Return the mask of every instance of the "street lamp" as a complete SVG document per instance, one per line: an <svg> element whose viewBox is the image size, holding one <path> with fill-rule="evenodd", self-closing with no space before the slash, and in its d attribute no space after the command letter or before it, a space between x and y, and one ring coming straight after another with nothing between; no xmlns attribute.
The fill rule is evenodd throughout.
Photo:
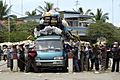
<svg viewBox="0 0 120 80"><path fill-rule="evenodd" d="M57 8L59 8L59 0L57 0Z"/></svg>

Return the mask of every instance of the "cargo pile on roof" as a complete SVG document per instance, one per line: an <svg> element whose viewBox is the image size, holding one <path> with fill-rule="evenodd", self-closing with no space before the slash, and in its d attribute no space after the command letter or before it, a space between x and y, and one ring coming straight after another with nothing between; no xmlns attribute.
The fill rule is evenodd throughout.
<svg viewBox="0 0 120 80"><path fill-rule="evenodd" d="M65 28L64 29L65 25L68 25L66 21L65 23L65 19L64 21L60 16L60 13L59 13L54 10L50 10L49 12L45 12L42 16L42 18L40 20L40 24L35 28L34 33L35 37L43 35L53 35L51 34L61 35Z"/></svg>

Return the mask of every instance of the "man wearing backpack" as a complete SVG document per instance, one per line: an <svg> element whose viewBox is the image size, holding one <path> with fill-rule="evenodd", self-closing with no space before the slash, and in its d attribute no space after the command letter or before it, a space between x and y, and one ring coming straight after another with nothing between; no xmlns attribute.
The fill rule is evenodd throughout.
<svg viewBox="0 0 120 80"><path fill-rule="evenodd" d="M26 65L26 73L31 71L31 68L35 69L34 70L34 72L37 72L38 71L36 66L35 59L36 55L37 57L37 52L35 51L34 46L30 46L29 48L27 60Z"/></svg>

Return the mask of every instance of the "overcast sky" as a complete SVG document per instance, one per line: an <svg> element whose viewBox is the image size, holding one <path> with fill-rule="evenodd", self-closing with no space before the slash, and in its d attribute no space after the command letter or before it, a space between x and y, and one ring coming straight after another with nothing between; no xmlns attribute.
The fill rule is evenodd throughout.
<svg viewBox="0 0 120 80"><path fill-rule="evenodd" d="M73 8L76 9L76 4L76 0L6 0L6 3L9 4L13 5L12 6L12 11L15 11L11 13L13 14L13 13L19 16L20 17L22 13L25 17L25 12L27 11L31 11L38 7L40 4L41 6L44 5L44 1L45 1L49 2L54 3L54 7L58 7L57 6L61 9L59 10L73 10ZM98 8L102 8L102 11L105 13L109 13L109 19L110 17L109 22L115 23L113 24L116 25L120 27L120 0L113 0L113 9L112 6L112 0L77 0L79 1L78 3L79 5L77 7L83 7L83 10L86 11L87 9L91 9L92 11L92 12L96 13L96 9ZM4 1L5 1L5 0L2 0Z"/></svg>

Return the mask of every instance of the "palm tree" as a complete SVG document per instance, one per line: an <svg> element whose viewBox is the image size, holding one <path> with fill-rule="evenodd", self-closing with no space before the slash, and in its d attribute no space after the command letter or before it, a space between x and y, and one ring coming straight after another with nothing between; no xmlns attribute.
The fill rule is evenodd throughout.
<svg viewBox="0 0 120 80"><path fill-rule="evenodd" d="M27 11L24 13L28 16L33 16L37 15L36 10L37 9L33 10L31 13L28 11Z"/></svg>
<svg viewBox="0 0 120 80"><path fill-rule="evenodd" d="M97 9L97 13L95 15L93 12L89 13L93 16L93 21L103 21L104 22L109 19L108 14L109 13L104 13L104 15L102 9Z"/></svg>
<svg viewBox="0 0 120 80"><path fill-rule="evenodd" d="M53 7L54 4L49 2L45 2L45 6L44 7L40 6L37 7L39 8L35 9L41 14L44 12L46 12L50 11Z"/></svg>
<svg viewBox="0 0 120 80"><path fill-rule="evenodd" d="M8 7L8 6L5 1L4 5L2 0L1 2L0 0L0 20L2 20L6 17L4 16L7 16L12 6Z"/></svg>
<svg viewBox="0 0 120 80"><path fill-rule="evenodd" d="M73 9L75 12L79 12L81 16L82 15L89 15L91 11L91 9L89 9L85 12L84 12L82 7L80 7L80 9L79 7L77 11Z"/></svg>

